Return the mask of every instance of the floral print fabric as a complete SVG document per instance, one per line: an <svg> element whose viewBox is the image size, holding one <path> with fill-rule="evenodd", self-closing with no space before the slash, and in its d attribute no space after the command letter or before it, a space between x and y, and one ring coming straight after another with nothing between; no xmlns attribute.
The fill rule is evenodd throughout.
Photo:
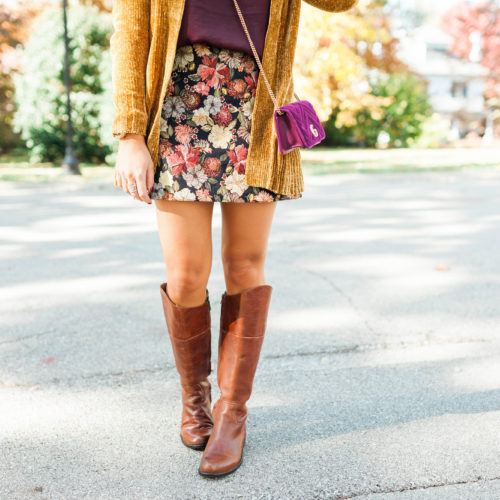
<svg viewBox="0 0 500 500"><path fill-rule="evenodd" d="M241 52L200 43L194 43L177 48L173 69L162 108L158 160L151 198L190 201L249 202L268 202L298 198L303 195L282 195L260 187L248 186L245 182L245 170L253 108L259 70L251 55Z"/></svg>

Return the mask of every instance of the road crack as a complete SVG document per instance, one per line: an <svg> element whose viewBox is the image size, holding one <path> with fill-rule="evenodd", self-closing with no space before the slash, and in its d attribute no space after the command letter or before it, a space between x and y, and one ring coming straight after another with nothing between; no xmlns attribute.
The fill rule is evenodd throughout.
<svg viewBox="0 0 500 500"><path fill-rule="evenodd" d="M448 486L460 485L465 484L472 484L480 482L488 482L493 481L500 480L500 476L491 478L485 478L479 475L476 479L459 481L443 483L436 483L431 485L413 486L405 487L398 489L391 490L387 490L371 491L367 493L363 493L346 496L335 497L335 500L346 500L370 495L381 494L402 493L408 491L421 490L433 488L438 488Z"/></svg>
<svg viewBox="0 0 500 500"><path fill-rule="evenodd" d="M370 324L367 319L365 319L362 311L357 305L351 297L345 292L331 279L320 272L305 268L304 270L309 273L317 276L327 283L339 294L345 298L354 311L358 314L366 328L372 335L377 333Z"/></svg>

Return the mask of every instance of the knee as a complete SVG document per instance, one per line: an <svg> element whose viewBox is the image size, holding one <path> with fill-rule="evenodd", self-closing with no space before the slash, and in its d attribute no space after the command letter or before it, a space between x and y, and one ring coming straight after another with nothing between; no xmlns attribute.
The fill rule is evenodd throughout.
<svg viewBox="0 0 500 500"><path fill-rule="evenodd" d="M205 292L208 280L206 271L202 265L197 266L191 263L190 265L182 265L169 269L167 273L168 277L168 290L170 298L179 305L191 304L195 297L199 303L205 296Z"/></svg>
<svg viewBox="0 0 500 500"><path fill-rule="evenodd" d="M252 253L246 253L237 255L229 253L223 256L223 265L226 279L234 288L242 289L259 284L263 277L263 273L265 256L262 252L254 252Z"/></svg>

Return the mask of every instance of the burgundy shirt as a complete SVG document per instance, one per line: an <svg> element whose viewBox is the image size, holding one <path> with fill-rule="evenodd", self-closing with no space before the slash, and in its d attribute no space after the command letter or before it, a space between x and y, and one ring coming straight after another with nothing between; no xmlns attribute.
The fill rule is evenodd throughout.
<svg viewBox="0 0 500 500"><path fill-rule="evenodd" d="M190 43L199 42L204 42L217 47L227 48L253 54L249 43L238 16L233 0L186 0L177 44L177 48ZM262 59L264 45L269 19L270 0L238 0L238 4L259 57Z"/></svg>

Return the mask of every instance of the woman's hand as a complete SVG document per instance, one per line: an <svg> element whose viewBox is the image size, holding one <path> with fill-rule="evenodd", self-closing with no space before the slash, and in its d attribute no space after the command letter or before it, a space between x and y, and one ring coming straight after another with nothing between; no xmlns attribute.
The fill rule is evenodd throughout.
<svg viewBox="0 0 500 500"><path fill-rule="evenodd" d="M154 166L143 135L127 133L124 137L120 139L115 169L115 176L117 186L122 188L125 192L149 204L153 203L148 193L153 189L154 179ZM137 185L137 191L133 192L129 190L129 185L133 184Z"/></svg>

